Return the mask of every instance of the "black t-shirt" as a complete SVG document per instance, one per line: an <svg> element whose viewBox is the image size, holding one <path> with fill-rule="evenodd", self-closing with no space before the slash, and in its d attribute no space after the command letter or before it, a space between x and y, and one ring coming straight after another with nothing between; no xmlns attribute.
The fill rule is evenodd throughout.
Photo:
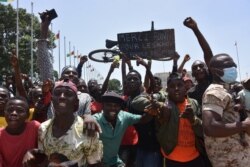
<svg viewBox="0 0 250 167"><path fill-rule="evenodd" d="M201 107L202 103L202 97L205 91L212 82L212 76L210 73L207 77L207 82L201 83L203 84L198 84L189 89L187 95L188 93L188 97L192 98L198 101L198 102Z"/></svg>

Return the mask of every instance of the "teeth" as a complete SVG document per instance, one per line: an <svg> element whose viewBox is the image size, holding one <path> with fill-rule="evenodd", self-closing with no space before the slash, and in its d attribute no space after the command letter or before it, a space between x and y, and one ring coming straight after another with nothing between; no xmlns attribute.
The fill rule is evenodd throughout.
<svg viewBox="0 0 250 167"><path fill-rule="evenodd" d="M14 116L10 116L12 117L8 118L12 121L16 121L18 118Z"/></svg>
<svg viewBox="0 0 250 167"><path fill-rule="evenodd" d="M64 107L66 106L66 103L59 103L59 106Z"/></svg>

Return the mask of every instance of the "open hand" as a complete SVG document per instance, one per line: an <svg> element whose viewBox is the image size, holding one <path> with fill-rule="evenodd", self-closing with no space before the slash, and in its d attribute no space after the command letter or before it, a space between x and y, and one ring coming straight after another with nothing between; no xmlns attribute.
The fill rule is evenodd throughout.
<svg viewBox="0 0 250 167"><path fill-rule="evenodd" d="M95 136L97 132L102 133L101 127L100 126L96 120L90 115L86 115L88 114L84 115L83 120L84 118L84 126L83 133L85 133L90 137L91 137Z"/></svg>

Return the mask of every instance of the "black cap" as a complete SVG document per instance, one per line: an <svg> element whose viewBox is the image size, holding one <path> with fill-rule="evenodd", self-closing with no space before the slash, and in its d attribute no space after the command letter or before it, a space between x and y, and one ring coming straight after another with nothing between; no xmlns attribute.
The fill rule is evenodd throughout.
<svg viewBox="0 0 250 167"><path fill-rule="evenodd" d="M109 92L104 93L102 97L102 101L103 103L107 102L112 103L118 103L122 105L124 104L124 100L123 99L120 95L113 91L109 91Z"/></svg>

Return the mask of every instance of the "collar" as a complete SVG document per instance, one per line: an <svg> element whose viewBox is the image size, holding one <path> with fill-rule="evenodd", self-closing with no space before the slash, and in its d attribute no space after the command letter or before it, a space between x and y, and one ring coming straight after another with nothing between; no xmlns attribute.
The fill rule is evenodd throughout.
<svg viewBox="0 0 250 167"><path fill-rule="evenodd" d="M224 83L221 85L225 88L223 89L230 90L230 84L226 83Z"/></svg>
<svg viewBox="0 0 250 167"><path fill-rule="evenodd" d="M230 84L226 83L213 83L213 85L217 85L215 86L226 89L228 92L230 89Z"/></svg>
<svg viewBox="0 0 250 167"><path fill-rule="evenodd" d="M108 122L104 116L103 112L102 110L102 114L101 119L100 119L103 124L110 124L110 122ZM120 115L122 111L120 111L117 116L116 123L117 124L121 122L121 115Z"/></svg>

